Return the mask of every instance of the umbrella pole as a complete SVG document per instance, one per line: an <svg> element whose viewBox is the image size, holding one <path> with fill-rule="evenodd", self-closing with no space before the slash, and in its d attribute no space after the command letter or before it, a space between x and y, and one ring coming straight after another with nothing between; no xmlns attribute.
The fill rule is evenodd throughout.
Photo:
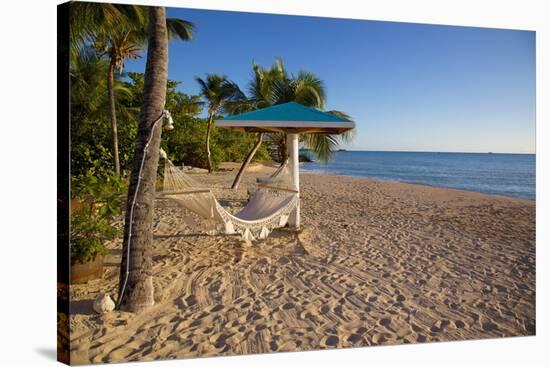
<svg viewBox="0 0 550 367"><path fill-rule="evenodd" d="M298 191L298 197L300 188L299 181L299 134L287 133L287 144L289 163L289 167L291 172L293 189ZM288 222L289 226L293 227L297 229L300 227L300 202L298 198L298 203L295 210L290 214Z"/></svg>

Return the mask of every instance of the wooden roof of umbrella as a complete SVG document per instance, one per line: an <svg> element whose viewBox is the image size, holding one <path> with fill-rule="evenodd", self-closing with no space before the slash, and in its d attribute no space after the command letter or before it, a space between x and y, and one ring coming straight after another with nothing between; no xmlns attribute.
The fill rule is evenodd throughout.
<svg viewBox="0 0 550 367"><path fill-rule="evenodd" d="M215 121L215 126L227 128L240 131L251 132L275 132L298 133L311 133L340 134L355 127L354 121L341 117L293 102L289 102L253 111L231 116Z"/></svg>

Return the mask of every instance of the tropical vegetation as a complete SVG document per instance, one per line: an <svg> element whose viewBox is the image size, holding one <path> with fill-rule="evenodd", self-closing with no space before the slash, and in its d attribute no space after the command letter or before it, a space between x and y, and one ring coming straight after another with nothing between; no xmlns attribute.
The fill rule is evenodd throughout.
<svg viewBox="0 0 550 367"><path fill-rule="evenodd" d="M228 104L227 109L228 113L235 113L257 109L288 102L296 102L303 105L320 109L324 109L326 104L326 94L324 85L321 79L309 71L301 70L296 75L288 73L281 59L277 59L270 68L265 68L255 63L252 64L253 78L249 83L248 92L249 96ZM301 134L300 138L305 148L314 152L320 161L325 162L329 160L341 141L348 141L351 137L351 133L341 135L319 134ZM268 133L267 142L278 161L283 162L287 156L285 133ZM232 188L236 189L245 170L263 141L263 133L258 133L256 143L245 159L232 184ZM333 110L328 112L343 117L350 117L340 111Z"/></svg>
<svg viewBox="0 0 550 367"><path fill-rule="evenodd" d="M285 136L281 133L251 134L214 128L212 121L225 115L243 112L292 101L320 109L326 108L326 92L322 80L313 73L303 70L295 74L289 73L280 59L268 68L252 63L252 77L245 91L223 74L209 73L195 78L200 90L196 96L179 91L180 82L167 78L167 47L170 39L191 40L196 27L186 20L166 18L165 8L114 4L72 3L70 62L71 97L71 173L72 197L78 204L71 216L71 254L83 263L107 251L103 242L120 234L111 223L120 214L126 194L134 200L127 200L124 240L125 250L129 234L128 223L134 220L142 224L151 219L146 209L152 206L151 186L156 184L158 172L156 153L161 145L175 164L200 167L212 172L224 161L243 162L233 186L237 186L247 165L253 160L273 160L281 162L286 158ZM121 269L130 264L135 273L130 275L121 270L121 296L128 282L128 293L121 301L128 309L135 310L148 304L150 296L135 295L132 289L147 282L150 246L146 225L132 231L132 246L138 246L141 258L122 258ZM342 138L325 134L301 135L303 147L313 150L321 161L327 161ZM175 130L162 134L153 128L152 122L165 109L169 110L175 122ZM123 71L126 60L140 57L147 47L147 66L144 74ZM146 155L141 148L151 135L151 152ZM143 172L136 170L143 160ZM137 202L135 213L129 207ZM342 112L328 111L343 116ZM137 186L138 176L142 186Z"/></svg>
<svg viewBox="0 0 550 367"><path fill-rule="evenodd" d="M145 47L148 31L148 18L145 7L135 5L99 4L80 2L72 3L72 30L75 35L73 39L73 48L75 53L90 46L100 55L108 59L108 69L106 74L110 117L111 123L112 152L115 174L119 176L120 170L116 102L115 91L115 73L122 73L126 59L135 59L140 57L140 51ZM182 40L191 40L194 24L180 19L167 18L168 38L178 38Z"/></svg>
<svg viewBox="0 0 550 367"><path fill-rule="evenodd" d="M211 173L213 169L211 160L210 139L214 116L220 113L224 107L232 102L236 102L245 98L237 84L228 80L226 76L222 76L215 74L207 74L205 79L198 77L195 78L200 87L202 97L206 106L208 115L205 146L208 171Z"/></svg>
<svg viewBox="0 0 550 367"><path fill-rule="evenodd" d="M99 178L90 172L78 180L72 189L73 193L77 198L72 201L71 225L70 230L71 252L71 260L84 263L94 259L98 255L106 255L108 251L104 244L105 241L116 238L119 234L119 230L112 225L113 220L121 214L123 195L126 189L125 184L118 176L114 175L110 177Z"/></svg>

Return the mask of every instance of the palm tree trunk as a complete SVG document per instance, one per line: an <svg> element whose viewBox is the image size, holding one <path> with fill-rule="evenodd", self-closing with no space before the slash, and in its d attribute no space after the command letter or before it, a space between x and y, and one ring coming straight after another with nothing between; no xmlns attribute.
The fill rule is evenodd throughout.
<svg viewBox="0 0 550 367"><path fill-rule="evenodd" d="M263 137L263 133L258 133L257 139L255 144L252 149L248 154L245 160L241 166L235 178L231 188L234 190L237 189L238 186L241 180L243 174L247 167L250 163L260 146L261 146Z"/></svg>
<svg viewBox="0 0 550 367"><path fill-rule="evenodd" d="M161 7L149 7L148 48L143 97L139 120L139 127L136 143L136 148L128 193L128 198L125 222L124 241L119 286L119 303L122 309L134 312L138 312L154 304L152 274L152 244L153 240L152 225L154 205L155 182L157 174L162 123L153 124L163 112L165 101L167 81L168 53L165 9ZM131 242L128 242L130 220L132 224ZM144 152L145 143L151 138L149 148ZM143 158L144 162L139 179L140 166ZM133 219L129 216L133 206ZM135 205L132 204L135 197ZM138 178L140 182L138 187Z"/></svg>
<svg viewBox="0 0 550 367"><path fill-rule="evenodd" d="M108 70L108 92L109 104L111 119L112 138L113 152L115 174L118 176L120 175L120 168L118 146L117 122L116 111L116 105L114 89L114 83L115 63L113 59L111 59Z"/></svg>
<svg viewBox="0 0 550 367"><path fill-rule="evenodd" d="M206 145L207 163L207 167L209 174L213 171L211 159L210 142L211 129L212 127L213 114L212 111L209 115L207 128L206 139L205 145Z"/></svg>

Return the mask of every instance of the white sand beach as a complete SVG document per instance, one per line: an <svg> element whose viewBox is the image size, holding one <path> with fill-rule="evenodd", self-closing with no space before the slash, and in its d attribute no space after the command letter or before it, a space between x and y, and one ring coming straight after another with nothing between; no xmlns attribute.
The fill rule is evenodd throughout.
<svg viewBox="0 0 550 367"><path fill-rule="evenodd" d="M251 243L243 242L239 236L204 235L205 224L199 217L167 201L157 201L154 226L154 266L155 306L139 315L116 311L104 316L93 314L92 301L99 292L106 292L116 297L122 242L118 240L108 244L111 250L104 279L71 287L71 355L73 363L97 363L302 350L533 335L535 331L535 202L447 189L346 177L301 174L302 229L298 232L285 229L274 231L268 239ZM244 178L237 193L229 190L235 171L193 175L196 179L214 187L223 204L236 210L246 202L248 188L253 186L256 177L266 175L272 168L256 168Z"/></svg>

